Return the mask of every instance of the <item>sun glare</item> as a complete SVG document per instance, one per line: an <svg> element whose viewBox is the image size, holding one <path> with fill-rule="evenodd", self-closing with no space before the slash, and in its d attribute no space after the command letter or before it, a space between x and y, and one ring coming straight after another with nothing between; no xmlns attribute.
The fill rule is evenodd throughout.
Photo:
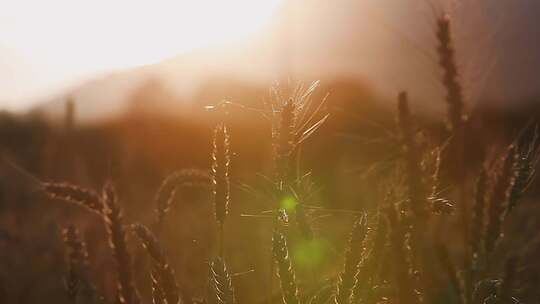
<svg viewBox="0 0 540 304"><path fill-rule="evenodd" d="M8 71L0 72L0 80L6 80L14 86L3 88L0 99L17 97L22 98L32 91L40 91L76 78L84 77L99 72L154 63L183 52L209 45L232 42L260 29L270 18L281 0L235 0L219 1L215 0L139 1L115 1L97 0L89 1L55 0L51 1L11 0L0 12L0 52L3 61L10 62ZM16 86L24 82L24 90Z"/></svg>

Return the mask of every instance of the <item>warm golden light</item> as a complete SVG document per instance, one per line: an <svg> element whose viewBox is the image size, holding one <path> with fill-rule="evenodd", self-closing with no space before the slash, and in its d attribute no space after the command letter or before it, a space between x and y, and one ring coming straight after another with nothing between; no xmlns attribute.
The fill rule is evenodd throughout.
<svg viewBox="0 0 540 304"><path fill-rule="evenodd" d="M0 94L0 99L19 99L35 96L39 92L98 72L154 63L182 52L214 44L229 43L261 28L274 12L280 0L232 0L224 1L206 0L190 1L186 0L170 1L107 1L103 0L85 1L60 0L46 1L21 0L4 5L0 14L0 53L4 70L0 73L0 79L4 85Z"/></svg>

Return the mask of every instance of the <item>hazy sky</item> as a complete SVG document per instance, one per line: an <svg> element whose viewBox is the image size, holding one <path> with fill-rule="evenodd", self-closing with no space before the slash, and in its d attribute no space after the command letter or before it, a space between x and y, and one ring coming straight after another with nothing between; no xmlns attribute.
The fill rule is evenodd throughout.
<svg viewBox="0 0 540 304"><path fill-rule="evenodd" d="M100 72L153 63L185 51L213 44L232 41L261 28L270 18L281 0L177 0L173 1L155 0L150 1L98 0L3 0L0 14L0 109L25 109L35 99L62 89Z"/></svg>

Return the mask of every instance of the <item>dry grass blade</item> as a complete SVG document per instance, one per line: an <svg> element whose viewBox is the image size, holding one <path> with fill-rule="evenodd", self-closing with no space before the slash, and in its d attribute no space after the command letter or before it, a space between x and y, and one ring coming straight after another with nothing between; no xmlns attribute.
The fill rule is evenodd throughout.
<svg viewBox="0 0 540 304"><path fill-rule="evenodd" d="M211 264L210 270L212 289L214 293L215 299L217 304L231 304L236 303L233 285L232 284L232 280L225 263L222 258L218 257Z"/></svg>
<svg viewBox="0 0 540 304"><path fill-rule="evenodd" d="M128 250L126 240L126 234L123 222L123 218L120 207L118 205L117 199L114 187L111 182L107 182L103 189L102 198L105 206L104 215L107 230L109 237L109 243L113 253L116 263L118 279L118 302L128 304L139 304L140 300L138 292L134 284L131 260L131 256Z"/></svg>
<svg viewBox="0 0 540 304"><path fill-rule="evenodd" d="M179 303L180 296L179 295L179 290L174 271L170 265L157 239L148 228L140 224L133 224L132 228L134 232L139 239L151 258L152 268L152 273L153 289L155 294L154 299L165 298L168 304L175 304Z"/></svg>
<svg viewBox="0 0 540 304"><path fill-rule="evenodd" d="M345 254L345 261L343 269L339 276L336 290L335 303L340 304L350 303L353 292L353 288L355 284L355 276L358 270L358 266L362 259L363 247L363 242L366 236L368 228L367 225L367 215L363 213L355 222L351 232L349 242Z"/></svg>
<svg viewBox="0 0 540 304"><path fill-rule="evenodd" d="M299 302L298 290L296 282L295 276L291 262L289 256L287 244L285 238L281 233L276 231L273 236L273 256L275 261L277 265L277 270L280 281L283 298L283 302L286 304L298 304Z"/></svg>
<svg viewBox="0 0 540 304"><path fill-rule="evenodd" d="M92 211L96 212L99 214L103 214L103 204L99 194L94 191L80 187L67 183L58 183L46 182L42 184L42 189L50 198L62 200L71 203L77 204L85 207Z"/></svg>

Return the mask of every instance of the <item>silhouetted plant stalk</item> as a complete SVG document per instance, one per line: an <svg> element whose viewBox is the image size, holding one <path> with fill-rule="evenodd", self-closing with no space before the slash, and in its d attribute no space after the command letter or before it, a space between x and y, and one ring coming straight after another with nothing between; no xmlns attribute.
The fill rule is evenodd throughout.
<svg viewBox="0 0 540 304"><path fill-rule="evenodd" d="M138 292L134 284L131 260L131 256L128 250L126 240L126 234L124 226L122 213L117 201L116 193L112 182L107 182L104 187L102 193L102 199L104 203L104 217L107 230L109 237L109 243L112 250L116 263L118 279L118 302L128 304L139 304L140 300Z"/></svg>
<svg viewBox="0 0 540 304"><path fill-rule="evenodd" d="M420 166L420 152L415 141L415 134L413 126L413 119L412 119L409 107L407 93L405 92L401 92L398 97L398 120L402 136L402 144L405 152L406 170L407 179L406 177L409 206L415 217L415 225L424 225L427 215L426 209L427 191ZM415 231L423 227L420 226L415 228Z"/></svg>
<svg viewBox="0 0 540 304"><path fill-rule="evenodd" d="M221 257L217 257L210 265L210 277L215 303L220 304L232 304L236 303L235 295L231 277L226 266L225 261Z"/></svg>
<svg viewBox="0 0 540 304"><path fill-rule="evenodd" d="M273 257L277 266L277 273L279 277L284 304L299 304L299 299L297 286L295 276L289 254L286 239L279 231L275 231L273 235L272 247Z"/></svg>
<svg viewBox="0 0 540 304"><path fill-rule="evenodd" d="M224 225L226 217L228 213L228 208L230 196L230 190L229 167L230 161L229 140L229 136L226 124L222 123L217 125L214 131L212 159L212 174L215 214L215 218L219 227L219 255L223 256L225 238L224 233Z"/></svg>
<svg viewBox="0 0 540 304"><path fill-rule="evenodd" d="M438 42L438 49L439 63L443 71L443 77L442 81L447 91L446 99L448 110L448 116L450 127L453 132L459 131L463 125L464 120L463 109L463 94L461 85L458 80L458 73L453 45L451 30L451 23L448 15L443 15L437 19L437 29L436 34Z"/></svg>
<svg viewBox="0 0 540 304"><path fill-rule="evenodd" d="M398 97L398 122L401 130L402 142L405 154L406 172L406 181L408 205L413 215L411 226L411 233L410 237L412 258L412 267L420 273L420 278L424 292L424 297L427 297L428 284L427 279L427 268L425 264L426 258L426 244L425 236L427 216L428 216L427 209L429 193L422 170L420 166L420 150L415 140L415 135L412 118L409 107L407 93L402 91Z"/></svg>
<svg viewBox="0 0 540 304"><path fill-rule="evenodd" d="M71 225L63 231L63 236L67 251L68 274L65 283L66 290L70 303L75 304L77 303L77 297L82 287L86 280L86 272L88 255L85 244L82 240L77 229L72 225Z"/></svg>
<svg viewBox="0 0 540 304"><path fill-rule="evenodd" d="M338 278L338 282L336 287L335 304L341 304L350 303L353 292L353 288L355 285L355 276L358 271L359 265L362 259L363 249L363 242L366 236L368 228L367 223L367 217L365 213L355 221L345 253L345 260L343 269Z"/></svg>
<svg viewBox="0 0 540 304"><path fill-rule="evenodd" d="M154 302L158 302L165 298L167 304L178 304L180 299L179 290L174 271L172 268L157 239L148 228L140 224L134 224L132 227L134 233L138 237L151 259L151 274L153 285Z"/></svg>
<svg viewBox="0 0 540 304"><path fill-rule="evenodd" d="M465 159L466 155L465 150L465 124L466 120L465 116L463 90L459 80L459 75L453 43L450 17L445 14L437 18L436 34L438 42L437 48L440 66L443 72L442 82L446 90L446 100L448 112L448 124L452 135L450 143L448 158L452 163L450 168L453 177L457 185L457 199L459 203L459 208L460 224L462 228L462 234L465 251L465 257L463 261L463 267L466 269L470 268L471 261L470 258L471 255L469 246L470 226L469 228L470 216L469 205L465 188L466 170Z"/></svg>

